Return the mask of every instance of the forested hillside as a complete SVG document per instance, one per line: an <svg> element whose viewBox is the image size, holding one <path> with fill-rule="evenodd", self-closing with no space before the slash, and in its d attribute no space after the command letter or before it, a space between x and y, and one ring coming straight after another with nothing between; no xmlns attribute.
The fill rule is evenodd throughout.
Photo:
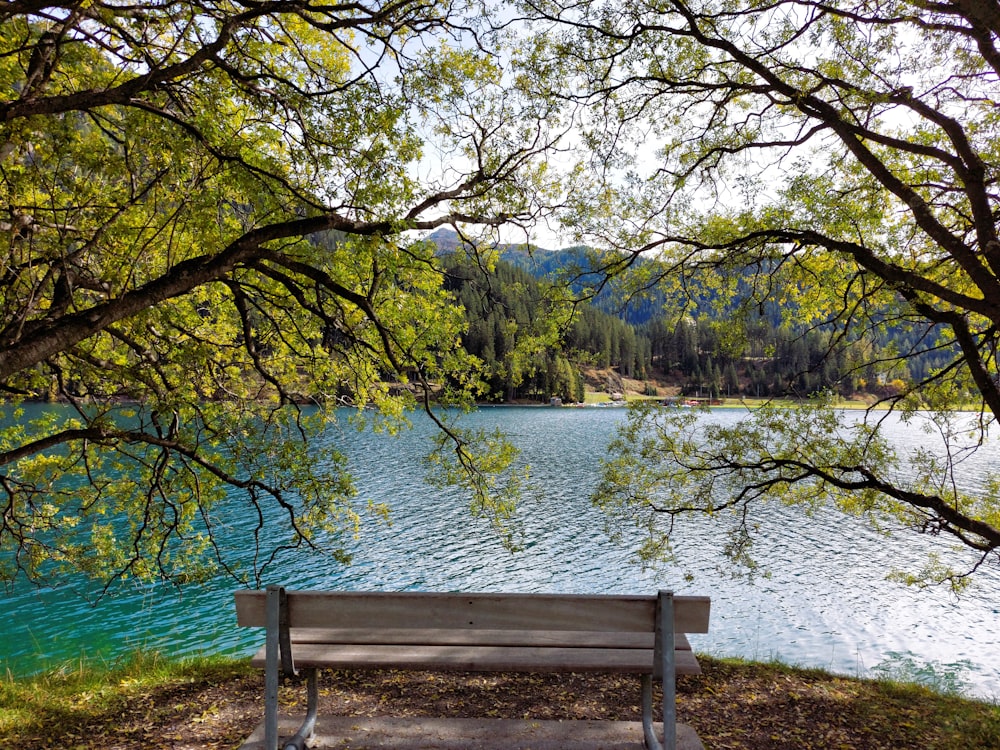
<svg viewBox="0 0 1000 750"><path fill-rule="evenodd" d="M667 316L664 297L618 300L610 289L574 305L555 330L540 331L542 313L551 311L562 283L578 294L589 280L587 252L581 248L552 251L513 245L499 248L501 260L492 274L456 259L457 234L441 231L431 237L448 257L448 285L465 310L468 326L462 342L468 352L482 359L488 373L489 401L533 400L547 403L552 397L575 403L583 400L582 368L611 369L623 377L646 382L649 395L680 395L702 397L804 397L827 390L845 397L856 395L892 396L911 380L923 378L947 359L945 352L933 352L928 336L899 329L885 343L886 351L928 351L908 359L909 369L879 367L882 357L869 347L845 346L835 328L796 329L763 310L753 319L731 316L717 300L707 296L701 308Z"/></svg>

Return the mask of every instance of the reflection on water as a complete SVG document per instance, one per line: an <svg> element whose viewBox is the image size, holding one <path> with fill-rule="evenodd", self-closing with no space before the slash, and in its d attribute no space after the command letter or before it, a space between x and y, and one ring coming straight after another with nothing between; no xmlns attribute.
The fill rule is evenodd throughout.
<svg viewBox="0 0 1000 750"><path fill-rule="evenodd" d="M329 434L349 451L361 496L390 504L394 515L391 526L371 525L353 545L354 565L345 569L328 558L296 551L283 557L279 582L291 587L394 590L463 590L650 593L659 588L709 595L714 599L710 634L693 638L695 648L709 653L788 661L853 674L871 674L895 663L937 674L957 671L970 693L1000 697L1000 624L996 596L1000 588L1000 571L982 571L975 587L958 601L945 589L916 590L883 580L890 567L917 567L929 548L929 539L884 538L833 512L806 517L795 509L775 507L764 517L756 555L771 575L749 582L737 579L717 553L712 525L691 524L676 545L679 566L645 570L631 558L632 552L608 542L603 518L588 502L605 448L624 411L611 409L483 408L466 419L480 426L501 426L512 436L532 468L533 488L520 506L524 548L515 554L504 550L485 523L472 518L459 495L422 484L425 425L399 438L359 433L349 428ZM206 586L179 592L147 586L92 606L64 588L18 592L3 599L7 625L0 639L0 656L16 674L83 656L111 659L138 646L180 655L202 652L246 653L262 640L259 633L237 632L231 597L233 582L219 579ZM900 443L926 440L919 431L899 429ZM712 419L736 419L738 411L718 410ZM987 465L998 456L993 448L975 459ZM965 468L974 482L975 465Z"/></svg>

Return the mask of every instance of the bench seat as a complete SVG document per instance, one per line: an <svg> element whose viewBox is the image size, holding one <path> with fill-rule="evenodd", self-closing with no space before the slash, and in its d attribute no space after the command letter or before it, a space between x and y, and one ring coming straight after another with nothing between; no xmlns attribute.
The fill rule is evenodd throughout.
<svg viewBox="0 0 1000 750"><path fill-rule="evenodd" d="M265 669L265 748L275 750L278 746L277 694L280 674L297 675L300 668L307 671L309 696L306 721L283 748L304 748L315 726L317 706L316 669L388 669L422 671L539 672L590 672L640 675L641 683L642 721L645 744L651 750L676 747L675 675L701 673L686 633L707 633L710 603L708 597L675 597L668 591L653 596L625 595L517 594L410 592L299 592L271 586L267 591L236 592L237 621L240 626L266 627L266 642L251 662ZM652 725L652 679L663 682L664 743L660 744Z"/></svg>
<svg viewBox="0 0 1000 750"><path fill-rule="evenodd" d="M453 631L438 629L402 629L391 631L292 629L290 635L296 665L304 668L359 669L394 669L440 671L587 672L653 674L653 633L618 633L611 639L608 633L583 631L513 631L507 630ZM676 674L701 674L701 668L684 633L674 635ZM261 647L251 660L254 666L265 668L267 647Z"/></svg>

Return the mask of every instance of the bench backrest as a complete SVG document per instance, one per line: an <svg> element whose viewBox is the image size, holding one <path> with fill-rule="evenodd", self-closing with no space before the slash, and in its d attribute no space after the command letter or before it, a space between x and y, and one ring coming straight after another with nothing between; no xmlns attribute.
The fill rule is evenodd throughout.
<svg viewBox="0 0 1000 750"><path fill-rule="evenodd" d="M287 591L287 627L309 629L400 629L597 631L649 633L655 629L656 595L501 594L497 593L355 592ZM700 596L675 596L674 601L674 630L679 633L708 633L710 600ZM237 622L240 626L266 627L266 591L236 591Z"/></svg>

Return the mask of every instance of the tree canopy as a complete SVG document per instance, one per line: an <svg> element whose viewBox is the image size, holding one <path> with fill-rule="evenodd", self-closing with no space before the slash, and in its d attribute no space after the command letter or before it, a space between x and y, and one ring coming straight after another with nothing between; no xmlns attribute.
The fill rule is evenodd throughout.
<svg viewBox="0 0 1000 750"><path fill-rule="evenodd" d="M591 162L592 187L578 192L580 241L622 250L622 265L631 265L633 293L656 286L688 300L708 286L731 311L733 334L771 304L804 335L819 329L829 335L829 352L889 380L909 358L932 351L941 363L860 419L821 408L750 413L737 430L722 430L685 415L653 411L634 416L608 463L600 500L652 533L652 548L662 549L662 532L689 511L730 519L730 552L744 560L753 537L753 516L767 499L807 503L830 499L882 528L907 527L939 536L975 553L911 572L916 580L961 579L985 561L1000 562L1000 504L995 473L978 486L963 482L961 458L984 441L1000 410L997 348L1000 341L1000 243L998 235L1000 16L994 4L971 2L832 2L693 0L629 3L528 0L521 4L540 32L527 64L573 86L549 90L576 109ZM881 435L886 406L916 424L925 418L941 438L941 450L899 456ZM885 352L889 331L904 332L908 347ZM953 410L971 406L974 411L959 419ZM659 264L634 261L654 256Z"/></svg>
<svg viewBox="0 0 1000 750"><path fill-rule="evenodd" d="M338 535L352 533L360 519L342 457L311 440L341 403L357 407L356 415L382 414L388 426L405 421L403 408L425 399L388 383L411 383L447 403L468 402L478 391L478 363L458 346L464 319L442 286L442 272L432 246L416 239L415 230L528 224L561 198L538 158L559 135L560 121L542 100L528 101L499 68L502 34L487 28L488 14L475 2L428 3L393 0L332 5L318 2L42 2L14 0L0 8L0 384L4 396L0 457L0 579L45 579L68 567L114 582L131 577L189 580L228 562L218 540L230 532L213 510L228 491L244 499L244 543L258 545L256 569L229 572L253 580L285 545L311 544L339 553ZM503 463L472 465L469 437L447 427L445 450L483 510L503 507L503 488L489 471ZM27 398L56 398L69 406L30 424L19 405Z"/></svg>
<svg viewBox="0 0 1000 750"><path fill-rule="evenodd" d="M414 233L449 225L466 234L559 219L599 253L603 270L625 295L681 300L668 327L680 331L692 300L712 299L732 322L720 335L737 339L773 311L813 349L819 340L836 366L808 383L861 374L903 384L860 421L825 408L754 412L733 432L667 410L636 412L608 464L600 501L649 530L654 550L680 513L699 512L730 518L732 556L748 561L754 514L765 500L835 503L883 528L903 526L940 535L977 555L916 572L915 578L957 581L1000 551L999 477L970 488L960 477L961 458L983 442L999 408L1000 240L997 236L999 13L984 3L668 0L661 3L519 0L516 11L467 0L429 4L406 0L331 5L314 2L12 2L0 8L0 367L4 421L0 433L0 579L45 579L64 566L114 581L133 576L188 580L227 562L216 503L230 492L245 500L244 533L260 553L253 570L230 573L257 579L285 545L338 549L338 535L354 532L360 518L342 456L312 440L341 403L393 430L416 402L467 403L483 392L483 362L459 345L470 327L447 287L440 255ZM476 464L469 437L443 423L437 463L500 522L510 508L509 451L486 435ZM898 456L881 434L885 407L910 421L927 417L942 443L940 451ZM18 405L41 396L68 406L30 423ZM544 324L536 341L546 347L557 333ZM824 367L823 357L798 357L809 370ZM934 367L904 369L915 356Z"/></svg>

